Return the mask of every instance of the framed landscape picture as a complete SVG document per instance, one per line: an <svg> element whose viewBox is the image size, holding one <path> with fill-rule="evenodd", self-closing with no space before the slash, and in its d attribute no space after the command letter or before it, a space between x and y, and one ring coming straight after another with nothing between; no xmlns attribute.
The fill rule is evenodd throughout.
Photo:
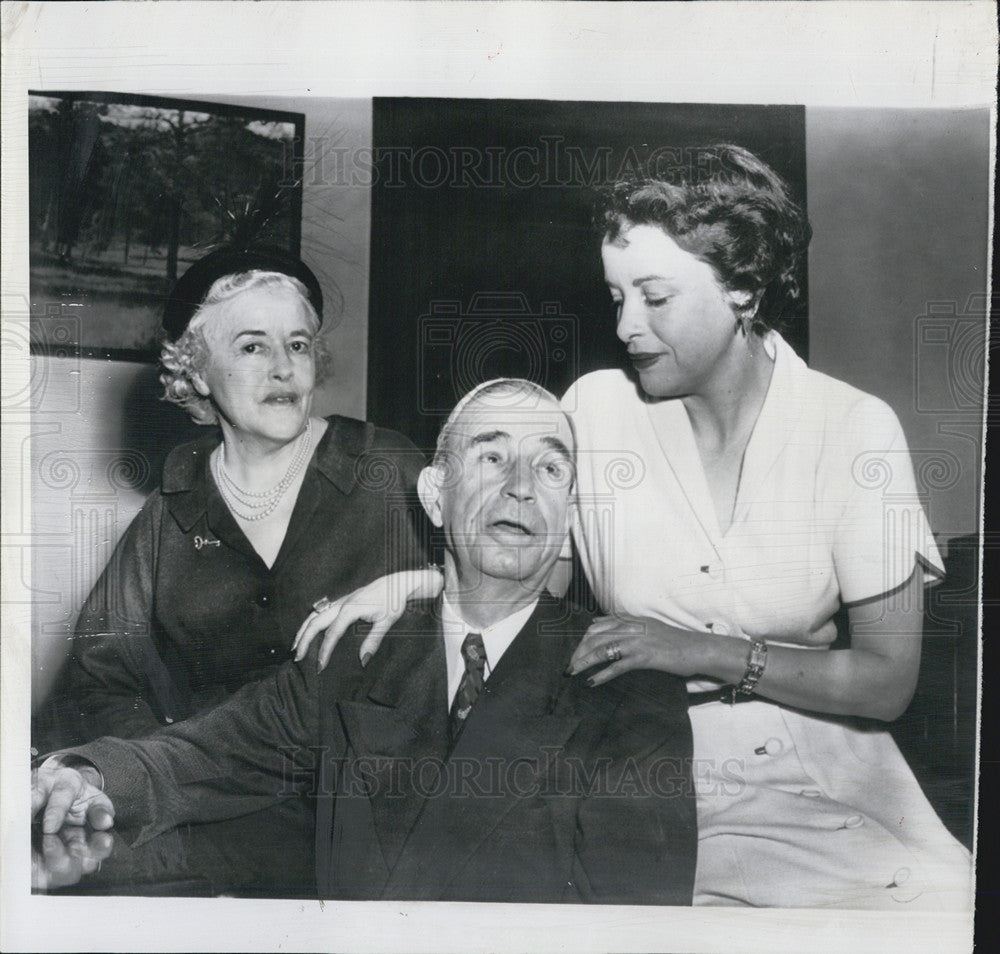
<svg viewBox="0 0 1000 954"><path fill-rule="evenodd" d="M32 353L156 361L156 339L163 303L176 280L193 261L220 245L231 243L269 244L299 255L302 204L301 163L305 118L299 113L133 94L30 91L28 104L30 185L29 212Z"/></svg>

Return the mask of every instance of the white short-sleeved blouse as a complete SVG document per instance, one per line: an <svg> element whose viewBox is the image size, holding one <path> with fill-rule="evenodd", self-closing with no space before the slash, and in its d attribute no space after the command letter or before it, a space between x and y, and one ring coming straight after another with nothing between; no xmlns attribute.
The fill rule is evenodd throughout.
<svg viewBox="0 0 1000 954"><path fill-rule="evenodd" d="M817 631L842 605L889 593L908 580L918 565L926 582L940 579L944 569L917 492L909 452L897 418L884 402L808 368L780 336L771 332L764 342L775 362L766 398L746 449L731 526L721 533L686 410L679 400L649 400L622 371L602 371L581 377L563 399L577 429L579 509L574 535L588 578L605 612L652 618L694 631L751 635L821 650L827 647ZM691 708L699 835L694 901L700 905L824 906L966 910L970 894L969 855L938 819L888 733L862 730L843 720L756 701L738 707L716 702ZM719 684L697 678L687 684L695 691Z"/></svg>
<svg viewBox="0 0 1000 954"><path fill-rule="evenodd" d="M764 341L775 362L765 401L747 446L731 526L721 533L686 410L680 400L650 400L622 371L610 370L584 375L567 393L562 403L573 419L579 443L579 512L574 536L589 580L604 611L656 619L695 631L740 632L799 645L816 644L810 637L840 606L886 593L905 583L919 564L926 582L943 577L943 565L917 492L907 444L896 415L883 401L809 368L774 331Z"/></svg>

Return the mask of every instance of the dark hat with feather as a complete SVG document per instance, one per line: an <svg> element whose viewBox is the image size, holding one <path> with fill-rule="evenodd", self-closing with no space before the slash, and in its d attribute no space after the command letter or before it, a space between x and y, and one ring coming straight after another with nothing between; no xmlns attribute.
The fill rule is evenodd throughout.
<svg viewBox="0 0 1000 954"><path fill-rule="evenodd" d="M302 261L277 247L260 246L249 249L229 246L218 248L191 265L177 282L165 306L162 325L165 336L172 341L180 337L215 282L223 277L255 270L282 273L298 280L306 287L308 300L322 323L323 294L316 276Z"/></svg>

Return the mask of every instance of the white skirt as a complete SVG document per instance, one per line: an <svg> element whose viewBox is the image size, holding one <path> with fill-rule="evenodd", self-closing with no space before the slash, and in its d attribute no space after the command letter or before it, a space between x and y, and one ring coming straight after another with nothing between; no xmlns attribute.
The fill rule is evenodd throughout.
<svg viewBox="0 0 1000 954"><path fill-rule="evenodd" d="M756 700L735 705L714 702L689 709L693 728L699 838L694 904L751 906L958 911L971 911L973 892L971 854L944 828L888 732L860 730L832 718L808 715Z"/></svg>

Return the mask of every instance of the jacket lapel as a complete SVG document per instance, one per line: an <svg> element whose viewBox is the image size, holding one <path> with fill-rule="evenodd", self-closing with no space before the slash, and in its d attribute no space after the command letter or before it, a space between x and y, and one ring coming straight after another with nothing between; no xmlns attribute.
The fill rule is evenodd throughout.
<svg viewBox="0 0 1000 954"><path fill-rule="evenodd" d="M276 571L290 555L300 549L302 542L315 532L313 517L324 495L332 492L347 498L355 488L359 459L370 445L374 431L374 425L335 415L327 418L328 425L317 446L304 477L283 542L272 566L272 571ZM326 483L332 484L334 491L330 490Z"/></svg>
<svg viewBox="0 0 1000 954"><path fill-rule="evenodd" d="M206 516L208 528L229 547L253 561L263 562L227 508L210 473L209 457L219 443L218 431L210 435L172 450L165 463L161 490L168 507L183 532L189 533L202 515ZM374 432L373 425L334 415L327 418L328 426L311 459L291 517L287 532L273 567L293 552L307 533L313 530L311 517L317 508L322 490L319 473L346 497L355 487L359 459L370 446Z"/></svg>
<svg viewBox="0 0 1000 954"><path fill-rule="evenodd" d="M547 767L579 724L579 714L564 704L565 670L570 652L566 633L559 633L560 603L544 599L492 672L447 760L447 788L422 802L404 849L387 883L386 893L419 900L440 897L460 874L466 860L470 858L516 805L525 803L526 787L544 783ZM516 763L524 766L515 772L511 767Z"/></svg>
<svg viewBox="0 0 1000 954"><path fill-rule="evenodd" d="M220 441L214 436L174 449L165 463L162 491L166 505L184 533L190 532L201 517L205 516L208 529L229 548L240 553L248 559L263 564L260 558L226 506L215 484L209 463L211 454Z"/></svg>
<svg viewBox="0 0 1000 954"><path fill-rule="evenodd" d="M447 680L444 650L434 613L428 611L409 615L388 637L390 644L369 664L374 668L382 654L386 660L361 700L340 700L337 705L352 756L349 777L341 781L349 796L364 795L370 805L371 817L387 871L392 868L426 800L413 792L432 792L435 783L432 777L447 756L448 742ZM410 785L410 773L419 773L416 789ZM343 807L345 792L338 794L337 812Z"/></svg>
<svg viewBox="0 0 1000 954"><path fill-rule="evenodd" d="M320 479L314 467L308 467L296 498L285 535L271 568L271 573L277 573L289 556L301 550L306 540L315 534L315 526L314 515L319 506L321 492Z"/></svg>

